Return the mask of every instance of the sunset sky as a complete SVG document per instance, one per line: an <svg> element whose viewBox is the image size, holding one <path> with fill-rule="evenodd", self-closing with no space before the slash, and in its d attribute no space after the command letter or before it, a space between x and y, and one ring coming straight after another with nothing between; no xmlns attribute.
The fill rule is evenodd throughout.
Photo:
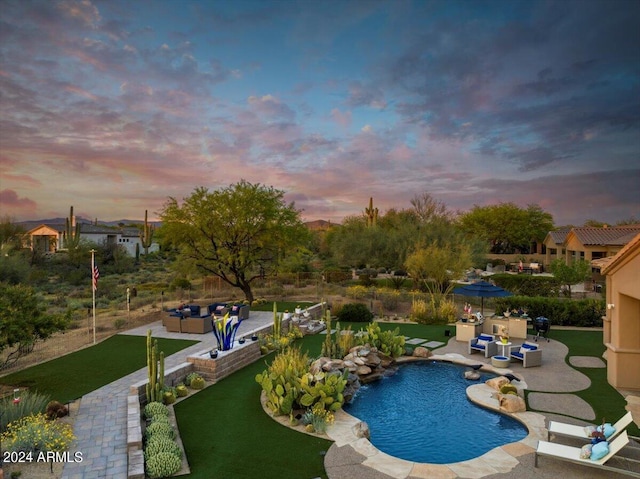
<svg viewBox="0 0 640 479"><path fill-rule="evenodd" d="M613 223L640 215L640 0L487 1L251 0L147 0L0 0L0 213L18 221L67 216L72 205L77 215L101 221L143 218L145 209L154 220L168 197L183 199L199 186L216 189L244 179L283 190L307 220L341 221L345 216L361 214L371 197L382 214L390 208L409 208L411 199L426 192L455 211L510 201L522 207L535 203L553 215L556 225L582 225L588 218Z"/></svg>

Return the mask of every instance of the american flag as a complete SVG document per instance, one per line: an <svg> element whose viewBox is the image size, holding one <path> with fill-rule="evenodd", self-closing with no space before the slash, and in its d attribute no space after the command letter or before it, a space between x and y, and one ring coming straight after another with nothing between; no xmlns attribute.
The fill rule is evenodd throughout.
<svg viewBox="0 0 640 479"><path fill-rule="evenodd" d="M93 276L92 274L93 282L93 289L94 291L97 290L98 279L100 276L99 272L98 267L94 265L93 270Z"/></svg>

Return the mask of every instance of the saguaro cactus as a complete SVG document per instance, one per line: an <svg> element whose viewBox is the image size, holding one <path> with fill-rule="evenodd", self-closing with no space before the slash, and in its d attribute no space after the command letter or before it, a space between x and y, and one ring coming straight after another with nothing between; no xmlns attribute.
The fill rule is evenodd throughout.
<svg viewBox="0 0 640 479"><path fill-rule="evenodd" d="M378 212L378 208L374 208L373 205L373 199L374 198L370 197L369 205L365 210L365 215L367 218L367 224L369 227L374 226L377 224Z"/></svg>
<svg viewBox="0 0 640 479"><path fill-rule="evenodd" d="M164 387L164 352L158 352L157 340L153 339L151 335L151 330L148 330L147 337L147 355L148 381L146 388L147 402L162 401L162 391Z"/></svg>
<svg viewBox="0 0 640 479"><path fill-rule="evenodd" d="M70 250L75 249L79 245L80 237L80 224L75 222L74 215L74 209L72 205L70 208L70 214L68 218L66 218L65 223L66 229L64 239L64 244L66 248Z"/></svg>
<svg viewBox="0 0 640 479"><path fill-rule="evenodd" d="M148 210L145 210L145 216L144 225L139 236L146 256L148 254L148 250L151 245L154 231L154 226L148 224Z"/></svg>

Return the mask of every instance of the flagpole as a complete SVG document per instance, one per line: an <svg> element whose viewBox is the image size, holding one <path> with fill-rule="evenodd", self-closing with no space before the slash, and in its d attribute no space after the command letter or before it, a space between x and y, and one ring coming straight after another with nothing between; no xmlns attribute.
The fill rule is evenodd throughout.
<svg viewBox="0 0 640 479"><path fill-rule="evenodd" d="M96 291L94 273L95 275L95 250L91 249L91 270L92 300L93 308L92 312L93 318L93 344L96 344L96 310L95 312L96 304Z"/></svg>

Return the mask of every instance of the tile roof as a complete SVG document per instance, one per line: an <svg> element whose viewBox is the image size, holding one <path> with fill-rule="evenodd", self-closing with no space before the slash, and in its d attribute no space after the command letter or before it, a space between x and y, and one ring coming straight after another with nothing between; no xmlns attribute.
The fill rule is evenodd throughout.
<svg viewBox="0 0 640 479"><path fill-rule="evenodd" d="M620 226L603 228L597 227L578 227L571 230L578 240L584 245L601 245L622 246L628 243L636 234L640 233L640 225L626 225Z"/></svg>
<svg viewBox="0 0 640 479"><path fill-rule="evenodd" d="M551 238L555 244L562 244L566 238L566 237L571 230L571 228L561 228L561 229L550 231L549 234Z"/></svg>

